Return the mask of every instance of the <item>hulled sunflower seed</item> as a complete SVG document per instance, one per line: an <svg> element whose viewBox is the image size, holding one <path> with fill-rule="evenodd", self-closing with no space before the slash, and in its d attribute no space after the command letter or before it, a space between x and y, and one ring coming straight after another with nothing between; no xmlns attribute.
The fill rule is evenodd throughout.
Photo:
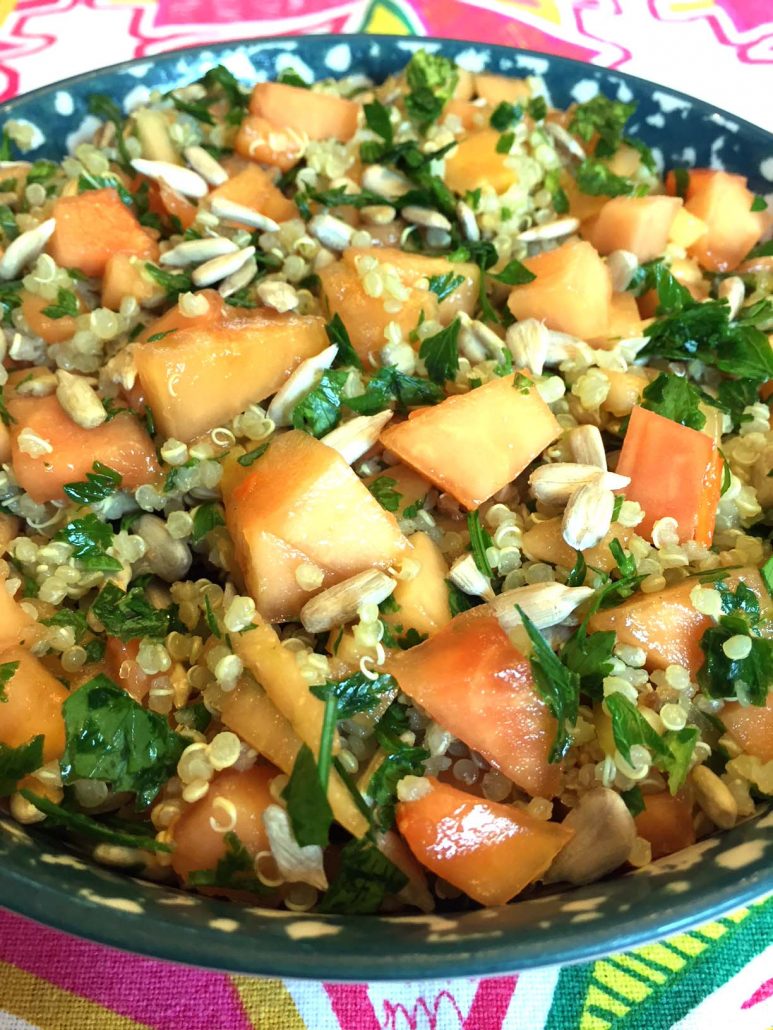
<svg viewBox="0 0 773 1030"><path fill-rule="evenodd" d="M22 233L11 242L0 260L0 279L11 280L19 276L24 267L39 256L56 228L56 222L54 218L49 218L34 228Z"/></svg>
<svg viewBox="0 0 773 1030"><path fill-rule="evenodd" d="M300 619L303 626L309 633L320 633L352 621L357 615L358 608L364 604L379 604L388 598L395 588L397 581L379 570L367 570L329 588L309 600L301 610Z"/></svg>
<svg viewBox="0 0 773 1030"><path fill-rule="evenodd" d="M210 154L202 147L195 145L185 148L184 155L190 166L211 185L217 187L228 181L229 175L225 168Z"/></svg>
<svg viewBox="0 0 773 1030"><path fill-rule="evenodd" d="M211 210L216 216L241 223L265 232L273 232L279 229L279 223L254 209L222 197L213 197L211 204Z"/></svg>
<svg viewBox="0 0 773 1030"><path fill-rule="evenodd" d="M596 466L605 471L607 470L607 460L601 432L597 426L589 424L574 426L567 435L567 441L570 453L575 462L581 464Z"/></svg>
<svg viewBox="0 0 773 1030"><path fill-rule="evenodd" d="M544 130L553 140L557 147L563 150L566 154L579 161L584 161L587 155L581 144L561 125L555 122L550 122L546 121L544 124Z"/></svg>
<svg viewBox="0 0 773 1030"><path fill-rule="evenodd" d="M579 219L572 216L568 216L526 229L517 235L516 239L523 243L539 242L556 239L572 234L578 229L580 224Z"/></svg>
<svg viewBox="0 0 773 1030"><path fill-rule="evenodd" d="M406 221L423 227L450 231L451 225L450 220L440 213L431 209L412 205L402 208L401 215Z"/></svg>
<svg viewBox="0 0 773 1030"><path fill-rule="evenodd" d="M133 565L132 575L150 573L169 583L183 579L191 565L192 556L188 547L183 541L174 539L170 534L163 519L151 514L143 514L133 528L132 532L140 536L145 543L146 549L142 558Z"/></svg>
<svg viewBox="0 0 773 1030"><path fill-rule="evenodd" d="M395 208L389 205L373 205L362 208L361 214L365 222L372 225L385 225L390 224L394 221L396 214Z"/></svg>
<svg viewBox="0 0 773 1030"><path fill-rule="evenodd" d="M606 259L607 268L611 280L614 293L626 291L639 265L636 255L629 251L622 249L611 252Z"/></svg>
<svg viewBox="0 0 773 1030"><path fill-rule="evenodd" d="M371 416L358 416L340 426L321 438L321 442L337 451L350 465L361 457L377 443L381 431L393 416L393 412L389 409Z"/></svg>
<svg viewBox="0 0 773 1030"><path fill-rule="evenodd" d="M471 553L457 559L450 568L449 578L459 589L468 594L481 597L489 601L493 601L495 596L490 581L479 571Z"/></svg>
<svg viewBox="0 0 773 1030"><path fill-rule="evenodd" d="M75 423L85 429L92 429L104 423L107 417L107 413L101 400L88 380L81 376L74 375L60 368L56 373L57 381L56 395L61 406Z"/></svg>
<svg viewBox="0 0 773 1030"><path fill-rule="evenodd" d="M161 181L184 196L198 199L206 196L209 191L209 185L199 174L192 170L166 161L159 161L137 158L132 161L133 168L138 172L156 181Z"/></svg>
<svg viewBox="0 0 773 1030"><path fill-rule="evenodd" d="M737 316L745 299L745 287L742 279L737 276L732 276L720 282L717 292L717 298L727 300L729 308L729 316L730 320L734 320Z"/></svg>
<svg viewBox="0 0 773 1030"><path fill-rule="evenodd" d="M380 165L370 165L362 172L362 189L381 195L388 200L395 200L411 189L411 184L407 178Z"/></svg>
<svg viewBox="0 0 773 1030"><path fill-rule="evenodd" d="M528 318L514 324L508 328L505 341L512 356L515 367L528 369L537 375L541 375L546 361L548 350L549 332L543 323L533 318Z"/></svg>
<svg viewBox="0 0 773 1030"><path fill-rule="evenodd" d="M323 862L323 849L317 845L300 846L296 839L286 810L277 804L271 804L264 811L262 817L268 840L270 849L280 874L287 883L306 883L319 890L325 890L328 885Z"/></svg>
<svg viewBox="0 0 773 1030"><path fill-rule="evenodd" d="M292 412L294 408L315 386L322 372L331 367L338 350L337 345L331 345L312 357L301 362L275 394L266 412L267 418L271 419L277 427L290 425Z"/></svg>
<svg viewBox="0 0 773 1030"><path fill-rule="evenodd" d="M196 268L192 274L192 282L199 287L208 286L223 279L239 270L255 254L256 248L251 245L236 251L213 258Z"/></svg>
<svg viewBox="0 0 773 1030"><path fill-rule="evenodd" d="M698 765L693 769L690 777L694 788L696 801L705 814L709 817L716 826L722 829L728 829L735 825L738 815L738 806L731 792L724 782L711 770L703 765Z"/></svg>
<svg viewBox="0 0 773 1030"><path fill-rule="evenodd" d="M218 289L219 294L225 299L250 284L257 273L257 263L253 256L240 269L225 278Z"/></svg>
<svg viewBox="0 0 773 1030"><path fill-rule="evenodd" d="M520 625L522 621L516 606L520 607L531 621L540 629L546 629L564 622L579 606L593 594L593 589L589 587L569 587L557 582L544 582L516 588L499 595L490 603L503 629L508 630Z"/></svg>
<svg viewBox="0 0 773 1030"><path fill-rule="evenodd" d="M476 242L480 240L480 230L474 213L471 207L465 202L460 200L457 204L456 211L461 227L466 239L472 242Z"/></svg>
<svg viewBox="0 0 773 1030"><path fill-rule="evenodd" d="M267 306L281 313L291 311L298 307L299 299L297 291L288 283L278 280L271 280L260 283L257 288L258 297Z"/></svg>
<svg viewBox="0 0 773 1030"><path fill-rule="evenodd" d="M325 246L335 251L343 251L350 243L355 230L344 221L329 214L319 214L312 217L308 224L309 233Z"/></svg>
<svg viewBox="0 0 773 1030"><path fill-rule="evenodd" d="M602 486L597 482L590 482L583 485L572 494L565 509L562 522L562 535L565 542L577 551L584 551L597 545L610 529L615 500L615 496L612 491Z"/></svg>
<svg viewBox="0 0 773 1030"><path fill-rule="evenodd" d="M632 816L619 794L607 788L598 787L583 795L561 824L574 832L574 836L561 850L543 878L546 883L565 881L577 885L591 883L620 867L628 858L636 836L636 827Z"/></svg>
<svg viewBox="0 0 773 1030"><path fill-rule="evenodd" d="M596 465L573 463L553 463L541 466L534 471L529 478L529 483L533 496L542 503L559 506L565 505L573 493L587 483L597 482L600 486L610 490L621 490L631 482L629 477L602 470Z"/></svg>
<svg viewBox="0 0 773 1030"><path fill-rule="evenodd" d="M239 249L235 243L224 237L210 237L199 239L183 241L161 255L159 261L160 265L183 266L199 264L225 254L234 253Z"/></svg>

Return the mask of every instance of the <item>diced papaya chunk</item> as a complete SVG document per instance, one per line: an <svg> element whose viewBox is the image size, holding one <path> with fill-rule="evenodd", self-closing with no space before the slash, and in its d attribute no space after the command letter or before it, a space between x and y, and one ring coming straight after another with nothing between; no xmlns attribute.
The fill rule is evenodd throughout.
<svg viewBox="0 0 773 1030"><path fill-rule="evenodd" d="M664 669L671 664L685 666L694 675L703 663L704 657L700 644L704 631L713 624L711 619L697 610L690 599L690 594L698 582L691 578L656 593L637 593L620 605L596 613L588 620L591 632L614 630L620 643L643 648L647 653L647 668L652 669ZM758 570L751 566L729 573L726 583L733 590L740 581L754 591L760 602L763 613L770 610L770 604ZM771 633L762 622L764 636Z"/></svg>
<svg viewBox="0 0 773 1030"><path fill-rule="evenodd" d="M118 252L145 256L152 260L158 253L157 245L143 228L130 210L120 199L116 189L89 190L73 196L61 196L53 206L52 215L56 220L56 227L48 243L47 249L58 265L70 269L77 269L89 276L101 276L110 257Z"/></svg>
<svg viewBox="0 0 773 1030"><path fill-rule="evenodd" d="M0 513L0 556L6 552L11 541L19 534L19 530L21 526L21 521L18 517L10 515L4 513ZM10 435L8 438L8 448L6 456L0 460L6 461L10 461ZM0 448L0 454L2 454L2 448ZM0 643L0 647L4 646Z"/></svg>
<svg viewBox="0 0 773 1030"><path fill-rule="evenodd" d="M720 494L721 481L718 452L712 440L704 434L637 405L632 412L617 467L617 473L632 478L625 490L626 499L639 502L645 513L645 518L636 529L640 535L649 535L656 521L667 516L676 519L680 541L693 540L710 545L713 534L714 518Z"/></svg>
<svg viewBox="0 0 773 1030"><path fill-rule="evenodd" d="M160 304L165 296L164 289L149 276L145 270L145 258L122 253L112 255L107 262L102 281L102 305L114 311L118 311L124 297L131 296L135 298L140 306L150 307Z"/></svg>
<svg viewBox="0 0 773 1030"><path fill-rule="evenodd" d="M344 142L352 138L357 128L360 105L353 101L330 94L319 93L308 89L275 82L261 82L254 86L250 100L250 110L253 115L261 116L275 125L304 134L310 139L317 140L335 139Z"/></svg>
<svg viewBox="0 0 773 1030"><path fill-rule="evenodd" d="M424 533L418 532L407 538L413 549L408 556L420 565L418 574L413 578L399 580L392 595L396 610L383 613L382 620L393 628L398 637L412 630L423 636L431 636L451 621L447 582L449 567L436 543Z"/></svg>
<svg viewBox="0 0 773 1030"><path fill-rule="evenodd" d="M68 691L46 668L41 662L21 646L13 646L3 650L0 656L1 663L18 662L18 667L4 689L5 702L0 703L0 744L16 748L38 735L43 734L43 764L61 757L64 750L65 739L63 718L61 708L68 695Z"/></svg>
<svg viewBox="0 0 773 1030"><path fill-rule="evenodd" d="M495 617L485 607L459 615L425 642L391 657L388 667L402 690L428 712L433 719L483 756L520 787L532 795L550 797L558 792L560 780L559 767L548 760L556 732L556 722L537 693L533 683L529 662L513 645Z"/></svg>
<svg viewBox="0 0 773 1030"><path fill-rule="evenodd" d="M152 682L152 677L143 672L136 660L139 652L139 639L124 641L116 637L108 637L106 641L105 656L106 673L112 681L127 691L135 701L141 704L149 692Z"/></svg>
<svg viewBox="0 0 773 1030"><path fill-rule="evenodd" d="M723 723L727 732L747 754L754 756L764 763L773 762L773 690L767 696L765 707L744 705L734 701L725 704L720 714Z"/></svg>
<svg viewBox="0 0 773 1030"><path fill-rule="evenodd" d="M625 372L605 368L604 373L610 384L609 392L600 405L601 409L620 418L630 414L635 405L639 403L643 391L651 380L653 373L648 373L646 369L634 368Z"/></svg>
<svg viewBox="0 0 773 1030"><path fill-rule="evenodd" d="M278 222L298 217L297 206L277 188L270 175L256 164L250 164L212 191L209 196L211 200L219 197L252 209Z"/></svg>
<svg viewBox="0 0 773 1030"><path fill-rule="evenodd" d="M432 292L410 289L398 312L388 312L385 306L385 297L370 297L365 291L362 280L356 270L341 261L332 263L319 270L321 289L327 311L330 316L338 315L346 327L353 345L359 357L367 367L371 355L377 354L386 343L385 330L389 322L396 322L405 337L415 328L422 315L427 319L437 318L438 305L437 298Z"/></svg>
<svg viewBox="0 0 773 1030"><path fill-rule="evenodd" d="M529 559L557 564L569 569L575 565L576 553L562 538L562 519L558 517L537 522L523 534L522 549ZM587 565L608 572L616 568L616 562L608 545L614 540L618 540L624 547L634 531L615 522L599 544L583 552Z"/></svg>
<svg viewBox="0 0 773 1030"><path fill-rule="evenodd" d="M629 197L613 197L605 203L591 225L583 228L583 235L603 256L620 249L634 253L640 262L650 261L662 254L668 241L670 229L681 204L680 198L661 196Z"/></svg>
<svg viewBox="0 0 773 1030"><path fill-rule="evenodd" d="M406 421L386 428L381 435L382 444L441 489L447 491L468 508L474 509L519 475L560 433L560 428L552 413L533 386L524 393L514 386L514 376L499 377L468 393L449 397L437 406L419 409Z"/></svg>
<svg viewBox="0 0 773 1030"><path fill-rule="evenodd" d="M694 244L707 230L707 226L705 222L698 218L683 207L677 211L669 232L669 242L686 249Z"/></svg>
<svg viewBox="0 0 773 1030"><path fill-rule="evenodd" d="M735 268L759 240L766 226L766 220L763 213L751 211L754 195L747 187L746 177L718 171L708 173L697 185L686 204L687 211L707 224L707 231L689 248L689 252L706 270L714 272L725 272ZM690 174L691 187L695 176L695 171Z"/></svg>
<svg viewBox="0 0 773 1030"><path fill-rule="evenodd" d="M17 644L29 648L42 636L43 628L21 607L20 603L11 596L6 588L6 581L0 577L0 651Z"/></svg>
<svg viewBox="0 0 773 1030"><path fill-rule="evenodd" d="M8 427L0 421L0 463L6 463L10 461L11 457L11 437Z"/></svg>
<svg viewBox="0 0 773 1030"><path fill-rule="evenodd" d="M174 849L172 856L172 868L184 883L192 871L214 870L226 853L225 833L212 827L212 821L219 827L230 822L217 800L221 799L231 803L227 807L234 823L231 829L251 856L268 849L268 839L262 818L263 813L269 805L275 803L270 791L270 783L279 771L268 765L257 765L243 771L228 769L215 775L204 797L185 808L172 827L171 833Z"/></svg>
<svg viewBox="0 0 773 1030"><path fill-rule="evenodd" d="M397 807L397 823L399 831L420 863L483 905L503 905L545 873L560 850L572 837L572 831L558 824L537 820L522 809L477 798L431 777L429 790L412 801L400 802Z"/></svg>
<svg viewBox="0 0 773 1030"><path fill-rule="evenodd" d="M611 283L604 263L590 242L574 241L527 259L523 263L536 277L533 281L513 288L507 303L513 315L519 320L532 317L545 322L549 328L586 339L602 336L606 332L610 317Z"/></svg>
<svg viewBox="0 0 773 1030"><path fill-rule="evenodd" d="M37 294L33 294L26 290L21 290L21 312L31 332L49 344L58 343L71 338L76 330L75 316L67 315L56 318L45 315L44 309L49 308L55 303Z"/></svg>
<svg viewBox="0 0 773 1030"><path fill-rule="evenodd" d="M215 290L199 292L208 300L209 308L204 315L187 318L177 306L146 328L134 353L139 379L158 426L168 436L187 441L233 417L253 402L259 402L274 393L300 362L324 349L328 344L322 317L289 313L281 314L271 309L244 310L226 304ZM162 333L168 334L157 340L148 339Z"/></svg>
<svg viewBox="0 0 773 1030"><path fill-rule="evenodd" d="M505 76L486 73L474 75L474 82L475 92L478 97L485 99L493 108L502 102L514 104L525 104L531 98L531 88L527 79L513 78Z"/></svg>
<svg viewBox="0 0 773 1030"><path fill-rule="evenodd" d="M609 314L609 321L604 336L592 343L595 347L603 349L613 349L620 339L642 336L642 322L636 298L630 293L613 293L610 301Z"/></svg>
<svg viewBox="0 0 773 1030"><path fill-rule="evenodd" d="M311 593L292 582L286 570L302 564L317 565L324 574L324 588L368 568L386 568L407 550L408 546L392 514L384 510L337 452L305 433L292 431L275 439L226 501L226 516L242 574L261 614L270 621L294 620ZM267 535L277 539L289 550L284 556L263 547ZM277 586L278 558L286 564L281 583Z"/></svg>
<svg viewBox="0 0 773 1030"><path fill-rule="evenodd" d="M158 199L158 206L162 209L158 213L164 216L169 216L178 220L183 230L190 228L195 220L198 212L198 207L180 193L162 181L156 184ZM154 206L151 202L150 209L153 210Z"/></svg>
<svg viewBox="0 0 773 1030"><path fill-rule="evenodd" d="M16 422L11 426L13 471L20 485L38 503L64 499L63 485L73 482L83 482L96 460L123 476L122 486L130 490L152 481L160 475L155 449L143 425L134 417L122 416L91 429L85 429L78 425L65 413L54 394L44 397L14 397L8 401L8 410ZM50 446L52 450L33 456L23 448L32 434ZM26 431L26 438L20 437Z"/></svg>
<svg viewBox="0 0 773 1030"><path fill-rule="evenodd" d="M247 115L240 124L234 143L235 151L244 157L287 171L295 166L301 158L304 146L302 138L294 131L280 128L259 115Z"/></svg>
<svg viewBox="0 0 773 1030"><path fill-rule="evenodd" d="M445 183L454 192L461 195L486 185L494 189L496 193L501 194L518 181L518 174L516 169L508 165L508 154L497 152L496 148L501 134L492 128L485 128L462 139L456 148L446 159L445 172Z"/></svg>
<svg viewBox="0 0 773 1030"><path fill-rule="evenodd" d="M652 845L652 859L657 859L681 850L695 843L695 833L692 822L691 809L686 801L667 792L643 795L645 809L635 817L637 833Z"/></svg>

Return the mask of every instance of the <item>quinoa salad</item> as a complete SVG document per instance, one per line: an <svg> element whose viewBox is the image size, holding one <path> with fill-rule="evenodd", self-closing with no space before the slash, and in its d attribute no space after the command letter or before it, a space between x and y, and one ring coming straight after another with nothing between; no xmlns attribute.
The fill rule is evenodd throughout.
<svg viewBox="0 0 773 1030"><path fill-rule="evenodd" d="M308 83L293 72L248 87L219 65L197 82L151 98L127 115L111 96L90 98L100 129L60 162L25 160L32 127L7 121L0 144L0 810L115 867L165 884L273 908L349 915L489 906L639 868L751 817L773 792L773 442L769 404L773 389L773 216L742 175L707 168L659 168L646 144L626 130L636 106L602 96L556 111L543 81L471 73L420 49L402 72L377 86L362 76Z"/></svg>

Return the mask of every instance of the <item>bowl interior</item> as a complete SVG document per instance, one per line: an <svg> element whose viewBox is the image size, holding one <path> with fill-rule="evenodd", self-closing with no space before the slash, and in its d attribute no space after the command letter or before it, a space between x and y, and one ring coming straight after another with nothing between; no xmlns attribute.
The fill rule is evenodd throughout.
<svg viewBox="0 0 773 1030"><path fill-rule="evenodd" d="M373 918L302 915L241 907L127 877L95 865L52 836L28 831L0 817L0 904L50 925L112 945L163 958L240 972L344 980L409 978L482 974L587 959L678 931L750 901L773 888L773 813L768 811L725 834L704 841L641 871L561 893L544 894L503 908L452 914ZM27 157L56 157L93 133L97 123L86 111L89 94L106 93L131 107L144 101L151 89L167 90L194 80L218 62L247 82L273 78L288 66L315 78L365 73L378 81L404 65L418 46L441 50L469 69L516 76L543 75L556 107L590 98L600 89L611 97L639 104L630 130L650 144L664 167L702 165L743 172L756 192L769 192L773 173L773 137L741 119L641 79L562 58L482 44L374 36L314 36L215 45L170 53L86 74L15 99L3 105L2 118L26 119L36 127L35 148Z"/></svg>

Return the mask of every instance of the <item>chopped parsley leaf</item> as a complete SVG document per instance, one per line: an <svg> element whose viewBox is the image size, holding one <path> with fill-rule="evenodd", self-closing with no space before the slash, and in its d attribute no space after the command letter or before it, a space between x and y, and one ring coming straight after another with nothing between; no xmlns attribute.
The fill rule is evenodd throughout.
<svg viewBox="0 0 773 1030"><path fill-rule="evenodd" d="M668 373L661 373L656 379L647 385L642 394L641 406L662 416L694 430L701 430L705 425L707 416L699 409L699 405L704 399L703 392L691 384L687 377Z"/></svg>
<svg viewBox="0 0 773 1030"><path fill-rule="evenodd" d="M402 494L394 489L398 483L394 478L387 476L378 476L368 487L369 491L384 509L393 513L399 510Z"/></svg>
<svg viewBox="0 0 773 1030"><path fill-rule="evenodd" d="M49 305L42 309L41 313L45 316L52 319L59 319L65 317L74 317L78 315L79 309L77 297L73 291L61 287L58 289L56 302Z"/></svg>
<svg viewBox="0 0 773 1030"><path fill-rule="evenodd" d="M47 816L47 825L59 826L68 830L77 835L109 844L152 852L172 852L172 846L156 840L150 833L137 832L133 833L123 828L127 823L117 827L56 804L47 798L39 796L28 790L21 790L22 796L36 808ZM138 831L143 828L139 824Z"/></svg>
<svg viewBox="0 0 773 1030"><path fill-rule="evenodd" d="M476 566L479 572L488 579L493 579L493 573L486 554L487 549L492 543L490 535L482 525L477 511L472 511L467 516L467 524L470 541L470 549Z"/></svg>
<svg viewBox="0 0 773 1030"><path fill-rule="evenodd" d="M325 370L317 386L295 405L292 411L291 418L294 427L318 438L333 430L339 421L342 401L341 395L349 372Z"/></svg>
<svg viewBox="0 0 773 1030"><path fill-rule="evenodd" d="M16 661L5 662L0 664L0 703L8 703L8 698L6 692L6 688L13 677L18 670L20 662Z"/></svg>
<svg viewBox="0 0 773 1030"><path fill-rule="evenodd" d="M510 285L521 285L529 283L535 280L536 276L518 260L512 258L499 273L490 273L492 278L503 284Z"/></svg>
<svg viewBox="0 0 773 1030"><path fill-rule="evenodd" d="M244 454L237 458L237 463L244 467L249 467L256 461L265 454L270 444L267 442Z"/></svg>
<svg viewBox="0 0 773 1030"><path fill-rule="evenodd" d="M398 893L408 882L406 875L386 857L368 837L350 840L341 851L339 872L321 900L318 910L323 913L372 914L378 911L386 895Z"/></svg>
<svg viewBox="0 0 773 1030"><path fill-rule="evenodd" d="M86 481L66 484L63 488L64 493L72 500L82 505L90 505L101 502L113 494L120 488L122 481L122 475L98 461L94 461L91 472L86 473Z"/></svg>
<svg viewBox="0 0 773 1030"><path fill-rule="evenodd" d="M539 630L520 607L516 606L532 645L532 652L529 658L535 687L558 723L557 733L549 757L549 762L559 762L571 745L570 729L577 723L579 704L580 676L567 668L553 651Z"/></svg>
<svg viewBox="0 0 773 1030"><path fill-rule="evenodd" d="M199 505L193 514L193 526L191 536L191 542L196 544L215 528L225 525L225 520L220 506L212 501Z"/></svg>
<svg viewBox="0 0 773 1030"><path fill-rule="evenodd" d="M458 72L453 62L439 54L432 54L422 49L415 52L405 70L405 77L409 91L405 97L405 108L410 118L420 131L425 131L440 115L445 104L451 99L458 80Z"/></svg>
<svg viewBox="0 0 773 1030"><path fill-rule="evenodd" d="M460 275L456 275L451 272L429 277L429 290L435 294L440 302L450 296L455 290L465 282L465 278Z"/></svg>
<svg viewBox="0 0 773 1030"><path fill-rule="evenodd" d="M523 109L519 104L514 105L506 101L501 101L494 110L490 118L490 125L500 133L507 130L522 118L523 114Z"/></svg>
<svg viewBox="0 0 773 1030"><path fill-rule="evenodd" d="M69 522L54 536L54 540L68 543L73 549L73 555L83 567L91 571L120 572L123 564L117 559L107 554L106 549L113 543L113 532L110 526L92 513L83 518L75 519Z"/></svg>
<svg viewBox="0 0 773 1030"><path fill-rule="evenodd" d="M458 338L461 325L461 320L457 317L447 326L435 334L424 339L420 345L419 356L424 362L429 378L434 382L441 385L448 380L454 381L459 365Z"/></svg>
<svg viewBox="0 0 773 1030"><path fill-rule="evenodd" d="M407 375L398 371L395 367L389 366L378 370L367 383L364 393L344 400L345 406L359 414L368 415L378 413L396 402L397 409L402 412L414 407L438 404L443 398L443 391L439 386L426 379Z"/></svg>
<svg viewBox="0 0 773 1030"><path fill-rule="evenodd" d="M338 346L338 352L336 356L336 365L351 366L361 370L363 365L352 344L347 329L337 312L326 325L326 333L331 344Z"/></svg>
<svg viewBox="0 0 773 1030"><path fill-rule="evenodd" d="M186 878L189 886L225 889L260 894L266 893L268 889L255 875L254 859L236 833L232 830L224 834L225 853L218 861L214 869L192 870Z"/></svg>
<svg viewBox="0 0 773 1030"><path fill-rule="evenodd" d="M157 609L147 599L141 586L133 586L126 593L113 582L107 582L93 602L91 609L94 615L104 627L108 635L117 637L123 641L144 637L159 638L165 636L170 629L173 609Z"/></svg>

